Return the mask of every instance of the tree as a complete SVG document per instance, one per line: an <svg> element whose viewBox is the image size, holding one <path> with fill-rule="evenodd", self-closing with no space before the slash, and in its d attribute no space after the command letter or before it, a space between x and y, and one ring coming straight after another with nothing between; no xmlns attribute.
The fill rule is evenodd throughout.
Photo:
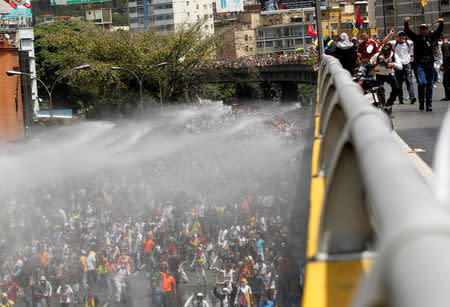
<svg viewBox="0 0 450 307"><path fill-rule="evenodd" d="M82 108L90 110L94 114L101 114L105 108L110 114L126 115L136 108L139 97L139 85L135 77L127 71L111 71L108 67L117 66L126 68L136 73L143 81L145 96L159 97L159 83L162 87L163 96L167 102L189 101L191 97L195 97L201 85L193 83L199 73L199 68L206 58L212 57L221 44L223 33L206 38L202 34L202 22L175 31L165 32L148 31L138 34L122 31L109 32L90 23L74 20L57 20L52 25L36 27L35 47L38 76L47 84L52 84L54 80L66 70L82 64L91 64L91 70L77 72L64 79L56 86L53 99L55 107L70 107L76 110ZM152 65L167 61L167 66L149 69ZM124 95L129 88L135 95Z"/></svg>

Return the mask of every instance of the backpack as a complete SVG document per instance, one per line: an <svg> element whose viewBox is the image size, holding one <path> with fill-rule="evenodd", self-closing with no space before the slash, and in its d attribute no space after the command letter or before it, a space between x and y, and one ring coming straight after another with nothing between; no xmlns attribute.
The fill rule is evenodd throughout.
<svg viewBox="0 0 450 307"><path fill-rule="evenodd" d="M410 47L411 47L409 43L408 44L408 40L405 40L406 45L407 44L408 48L408 52L410 55ZM396 42L393 49L393 50L395 54L395 49L397 46L399 42L397 40Z"/></svg>

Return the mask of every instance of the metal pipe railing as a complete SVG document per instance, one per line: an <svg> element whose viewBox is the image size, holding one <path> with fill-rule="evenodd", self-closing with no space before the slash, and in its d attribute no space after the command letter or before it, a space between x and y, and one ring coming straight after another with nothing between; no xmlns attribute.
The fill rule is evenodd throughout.
<svg viewBox="0 0 450 307"><path fill-rule="evenodd" d="M333 225L343 224L329 222L343 217L331 215L339 210L326 210L331 206L336 206L336 202L327 193L333 190L333 185L346 178L336 171L341 161L354 161L342 159L349 150L356 158L354 168L359 174L362 182L360 191L342 191L350 198L363 195L365 211L371 216L372 227L376 235L377 257L369 275L361 281L353 301L352 306L378 306L382 305L403 307L428 306L446 306L450 300L449 282L450 278L450 216L448 212L437 206L430 187L419 174L402 151L392 136L391 125L387 117L369 104L358 87L335 59L329 56L323 56L320 65L320 72L318 84L320 96L318 109L321 117L319 135L323 142L332 142L333 146L322 145L322 149L331 152L320 152L319 170L327 180L323 214L330 214L322 217L322 227L327 227L326 232L327 238L318 238L322 243L320 253L345 253L345 245L335 240L342 240L342 231L333 238Z"/></svg>

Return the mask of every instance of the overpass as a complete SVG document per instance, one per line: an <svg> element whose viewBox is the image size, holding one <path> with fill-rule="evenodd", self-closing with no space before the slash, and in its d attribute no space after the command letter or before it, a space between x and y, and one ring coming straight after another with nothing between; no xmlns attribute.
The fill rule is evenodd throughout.
<svg viewBox="0 0 450 307"><path fill-rule="evenodd" d="M247 84L253 82L277 83L281 85L282 93L282 101L298 101L298 83L316 84L317 80L317 72L313 70L313 65L307 64L280 64L278 65L250 66L246 66L234 68L228 67L217 67L205 68L199 76L198 83L237 83L240 97L246 97L251 98L251 92Z"/></svg>
<svg viewBox="0 0 450 307"><path fill-rule="evenodd" d="M350 74L342 68L338 60L324 55L320 63L311 170L309 216L305 257L307 263L302 307L343 306L371 307L376 306L445 306L450 299L448 284L450 268L450 215L438 207L429 186L410 162L393 137L391 124L388 118L368 103L358 85L352 82Z"/></svg>

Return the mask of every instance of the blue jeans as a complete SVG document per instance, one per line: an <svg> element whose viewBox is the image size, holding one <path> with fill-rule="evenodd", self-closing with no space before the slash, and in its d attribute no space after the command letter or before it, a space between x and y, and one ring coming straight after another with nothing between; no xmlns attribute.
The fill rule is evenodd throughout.
<svg viewBox="0 0 450 307"><path fill-rule="evenodd" d="M403 70L395 70L395 75L399 89L398 98L399 96L399 101L402 102L403 100L403 92L402 87L403 81L406 81L406 84L407 90L409 94L410 99L414 98L415 96L414 91L414 87L412 79L412 72L413 74L411 63L410 63L403 65Z"/></svg>
<svg viewBox="0 0 450 307"><path fill-rule="evenodd" d="M425 96L426 91L426 106L431 108L432 104L432 98L434 82L435 73L434 68L434 64L433 63L429 64L417 64L418 88L418 96L419 102L422 106L424 104Z"/></svg>

